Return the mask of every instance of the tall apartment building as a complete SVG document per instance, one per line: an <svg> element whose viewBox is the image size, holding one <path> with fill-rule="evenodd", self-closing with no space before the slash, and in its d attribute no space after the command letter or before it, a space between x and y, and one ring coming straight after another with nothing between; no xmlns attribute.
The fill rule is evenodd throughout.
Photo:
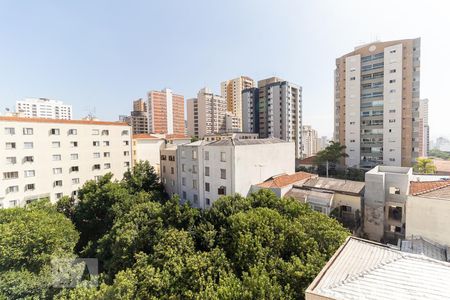
<svg viewBox="0 0 450 300"><path fill-rule="evenodd" d="M226 112L225 120L226 128L226 132L240 132L242 131L241 118L237 117L234 113L230 112Z"/></svg>
<svg viewBox="0 0 450 300"><path fill-rule="evenodd" d="M302 152L303 150L303 155L305 158L308 157L315 155L318 151L318 134L316 130L314 129L309 125L303 125L302 128L302 137L303 147Z"/></svg>
<svg viewBox="0 0 450 300"><path fill-rule="evenodd" d="M428 119L428 99L421 99L420 102L419 113L419 117L420 127L422 134L421 145L421 149L420 156L425 157L427 157L430 149L430 131Z"/></svg>
<svg viewBox="0 0 450 300"><path fill-rule="evenodd" d="M58 119L71 120L73 116L72 115L72 105L67 105L60 101L43 98L29 98L21 101L17 101L15 111L21 116L29 118L39 118Z"/></svg>
<svg viewBox="0 0 450 300"><path fill-rule="evenodd" d="M259 133L259 90L256 86L242 91L242 128L243 132Z"/></svg>
<svg viewBox="0 0 450 300"><path fill-rule="evenodd" d="M410 166L419 155L420 148L419 127L420 69L420 38L382 42L377 42L362 46L336 60L335 81L335 125L334 139L347 147L348 156L345 160L346 165L369 168L380 164L396 166Z"/></svg>
<svg viewBox="0 0 450 300"><path fill-rule="evenodd" d="M57 120L37 118L0 117L0 139L1 143L0 152L0 207L6 208L25 204L36 199L47 198L54 202L63 196L76 196L77 191L87 180L96 179L111 171L117 179L121 179L123 174L130 167L131 159L131 129L128 124L116 122L105 122L89 120Z"/></svg>
<svg viewBox="0 0 450 300"><path fill-rule="evenodd" d="M232 112L239 120L239 129L242 130L242 91L246 89L251 88L255 86L254 80L248 77L244 76L240 76L240 77L222 82L221 85L221 95L226 99L227 103L227 111Z"/></svg>
<svg viewBox="0 0 450 300"><path fill-rule="evenodd" d="M149 132L148 118L147 105L146 101L142 99L137 99L139 100L133 101L133 110L131 113L131 117L130 117L133 134L148 134Z"/></svg>
<svg viewBox="0 0 450 300"><path fill-rule="evenodd" d="M243 129L247 132L258 132L261 138L273 137L288 141L294 141L296 149L296 158L302 158L302 138L301 134L302 122L302 90L300 86L281 79L276 77L273 77L258 81L258 88L252 88L243 90L242 95Z"/></svg>
<svg viewBox="0 0 450 300"><path fill-rule="evenodd" d="M226 123L227 103L224 97L215 94L207 88L203 88L198 93L197 98L187 100L187 127L188 135L203 138L204 135L209 134L222 132L226 132Z"/></svg>
<svg viewBox="0 0 450 300"><path fill-rule="evenodd" d="M150 133L171 134L185 134L184 125L184 96L175 94L169 89L165 89L161 91L150 91L148 94L148 124Z"/></svg>
<svg viewBox="0 0 450 300"><path fill-rule="evenodd" d="M290 174L294 173L295 159L294 143L272 138L267 139L226 139L210 142L203 140L177 146L177 164L178 192L182 202L190 201L194 207L207 208L217 199L221 196L226 195L240 194L246 196L251 190L252 185L259 183L273 176L286 173Z"/></svg>

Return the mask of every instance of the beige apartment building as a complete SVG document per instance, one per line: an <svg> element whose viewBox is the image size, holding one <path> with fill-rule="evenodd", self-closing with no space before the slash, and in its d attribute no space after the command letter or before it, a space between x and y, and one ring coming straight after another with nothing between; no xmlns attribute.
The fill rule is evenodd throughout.
<svg viewBox="0 0 450 300"><path fill-rule="evenodd" d="M148 134L149 132L148 120L147 105L146 101L142 99L137 99L139 100L133 101L133 110L131 113L131 117L130 117L133 134Z"/></svg>
<svg viewBox="0 0 450 300"><path fill-rule="evenodd" d="M6 208L24 205L37 199L49 198L53 203L63 196L71 196L76 197L78 189L87 181L97 179L109 172L113 173L115 178L120 180L125 172L131 167L131 128L128 124L119 122L106 122L90 120L63 120L36 118L0 117L0 207Z"/></svg>
<svg viewBox="0 0 450 300"><path fill-rule="evenodd" d="M335 80L335 117L334 140L346 145L348 157L344 160L347 166L370 168L380 164L410 167L419 155L422 142L420 135L419 113L420 97L420 38L382 42L376 42L354 48L355 50L336 59Z"/></svg>
<svg viewBox="0 0 450 300"><path fill-rule="evenodd" d="M242 130L242 90L255 87L255 83L253 79L245 76L240 76L240 77L222 82L221 85L221 95L226 99L227 105L227 111L232 113L236 116L239 121L238 128L239 126L239 130Z"/></svg>
<svg viewBox="0 0 450 300"><path fill-rule="evenodd" d="M318 148L318 142L319 142L317 130L313 129L310 125L303 125L302 128L302 139L303 157L306 158L314 155L319 151Z"/></svg>
<svg viewBox="0 0 450 300"><path fill-rule="evenodd" d="M187 131L189 136L193 136L201 138L208 134L226 132L226 123L227 103L224 97L215 94L207 88L203 88L198 93L197 98L189 99L187 101Z"/></svg>
<svg viewBox="0 0 450 300"><path fill-rule="evenodd" d="M148 119L149 133L168 134L185 134L184 125L184 96L175 94L169 89L164 89L161 91L150 91L148 94Z"/></svg>

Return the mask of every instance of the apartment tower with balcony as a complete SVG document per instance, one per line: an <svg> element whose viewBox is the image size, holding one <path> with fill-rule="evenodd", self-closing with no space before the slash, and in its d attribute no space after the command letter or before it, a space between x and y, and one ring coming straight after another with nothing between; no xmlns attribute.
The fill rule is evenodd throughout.
<svg viewBox="0 0 450 300"><path fill-rule="evenodd" d="M345 160L346 166L368 168L381 164L393 166L410 166L419 155L420 147L420 131L419 116L420 94L420 38L382 42L376 42L358 47L353 51L337 59L335 73L335 110L334 139L347 147L346 151L348 156Z"/></svg>
<svg viewBox="0 0 450 300"><path fill-rule="evenodd" d="M242 91L246 89L251 88L255 86L254 80L248 77L244 76L240 76L240 77L222 82L221 85L221 96L225 98L227 102L227 111L233 113L236 118L240 120L238 126L241 131L242 129Z"/></svg>

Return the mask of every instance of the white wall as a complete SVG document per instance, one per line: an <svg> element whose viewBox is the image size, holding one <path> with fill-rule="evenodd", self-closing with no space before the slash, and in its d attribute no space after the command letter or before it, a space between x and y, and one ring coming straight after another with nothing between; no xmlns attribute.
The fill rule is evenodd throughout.
<svg viewBox="0 0 450 300"><path fill-rule="evenodd" d="M18 205L24 205L26 200L44 197L49 197L52 202L56 202L58 193L69 196L88 180L112 172L117 179L121 179L124 172L129 168L124 163L131 163L131 127L127 125L98 125L69 123L72 121L60 122L56 119L54 123L44 122L0 121L0 203L3 203L3 207L9 207L12 200L19 200ZM4 179L4 172L11 172L16 170L19 174L19 179ZM10 186L19 186L19 192L6 194L6 189ZM5 127L15 127L15 135L5 135ZM5 143L16 142L16 150L6 150ZM35 177L24 177L25 170L35 170ZM6 163L6 157L16 157L16 164L11 165ZM33 135L23 135L23 128L33 128ZM25 191L25 184L35 184L35 190ZM24 149L24 142L33 142L33 149ZM34 162L23 162L24 156L34 156ZM48 132L53 128L61 130L59 135L52 135ZM62 179L63 187L53 187L54 182ZM52 155L61 155L61 161L52 160ZM53 173L53 168L62 168L62 174ZM79 166L79 172L73 172L69 170L73 166ZM53 141L60 142L60 147L55 149L52 145ZM77 135L68 134L69 129L77 129ZM100 164L100 170L93 170L93 164ZM69 142L76 141L79 145L73 148ZM109 130L109 135L102 135L102 130ZM93 141L99 141L101 146L93 146ZM71 154L78 154L78 159L71 159ZM72 183L72 179L79 178L79 183ZM99 130L99 135L93 135L93 130ZM100 158L94 158L94 153L100 153ZM122 135L123 131L127 131L128 135ZM109 153L109 157L105 157L105 153ZM109 141L109 146L103 143ZM106 164L111 164L108 170ZM128 145L124 145L127 140Z"/></svg>
<svg viewBox="0 0 450 300"><path fill-rule="evenodd" d="M154 139L140 138L138 139L133 139L133 165L141 161L148 161L154 168L158 175L160 171L160 152L165 146L165 139Z"/></svg>
<svg viewBox="0 0 450 300"><path fill-rule="evenodd" d="M361 161L360 144L360 135L361 131L360 122L361 114L360 110L361 104L360 84L361 66L361 55L346 57L346 83L345 100L346 98L345 109L345 143L347 150L348 157L345 158L347 166L359 166ZM354 76L355 80L351 80Z"/></svg>

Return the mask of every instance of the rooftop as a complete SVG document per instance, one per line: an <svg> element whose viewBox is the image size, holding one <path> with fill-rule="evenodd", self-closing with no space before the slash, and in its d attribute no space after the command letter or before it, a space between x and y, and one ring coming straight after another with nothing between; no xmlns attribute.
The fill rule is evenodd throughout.
<svg viewBox="0 0 450 300"><path fill-rule="evenodd" d="M447 261L450 257L447 257L447 247L428 240L421 237L415 237L401 241L401 251L410 253L421 254L431 258L443 261Z"/></svg>
<svg viewBox="0 0 450 300"><path fill-rule="evenodd" d="M314 164L314 162L317 157L318 156L311 156L300 160L298 163L300 165L310 165Z"/></svg>
<svg viewBox="0 0 450 300"><path fill-rule="evenodd" d="M412 181L410 184L410 195L417 196L424 196L433 198L437 198L450 199L450 180L443 180L439 181L424 181L426 182Z"/></svg>
<svg viewBox="0 0 450 300"><path fill-rule="evenodd" d="M306 291L307 294L319 295L328 299L365 299L370 300L393 299L447 299L450 294L450 263L429 258L423 255L402 252L381 244L353 237L349 237L328 262Z"/></svg>
<svg viewBox="0 0 450 300"><path fill-rule="evenodd" d="M281 188L297 182L311 178L318 175L302 172L298 172L290 175L286 174L270 178L267 180L263 182L258 184L257 186L265 188Z"/></svg>
<svg viewBox="0 0 450 300"><path fill-rule="evenodd" d="M70 124L93 125L107 125L126 126L130 126L126 123L122 122L110 122L106 121L88 120L68 120L58 119L36 118L31 118L11 116L0 116L0 121L14 122L33 123L45 123L66 124Z"/></svg>
<svg viewBox="0 0 450 300"><path fill-rule="evenodd" d="M135 139L161 139L161 138L148 134L133 134L132 138Z"/></svg>
<svg viewBox="0 0 450 300"><path fill-rule="evenodd" d="M337 192L357 194L361 194L365 186L365 183L356 181L338 179L321 177L315 177L317 178L312 178L304 183L303 187L328 190Z"/></svg>
<svg viewBox="0 0 450 300"><path fill-rule="evenodd" d="M234 146L249 145L268 144L289 143L289 142L280 139L274 138L267 138L263 139L228 139L216 141L210 143L209 146L225 146L229 145L229 146L233 145Z"/></svg>

